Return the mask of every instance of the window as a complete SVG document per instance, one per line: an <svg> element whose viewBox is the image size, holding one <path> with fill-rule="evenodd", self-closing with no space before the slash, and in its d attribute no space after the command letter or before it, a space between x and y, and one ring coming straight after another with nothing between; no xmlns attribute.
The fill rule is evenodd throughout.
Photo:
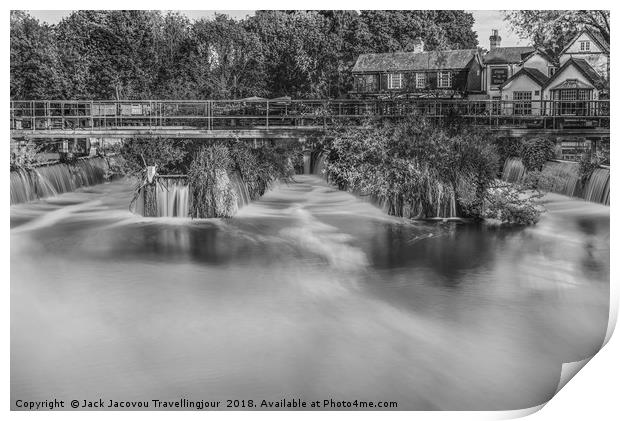
<svg viewBox="0 0 620 421"><path fill-rule="evenodd" d="M589 89L563 89L555 91L554 98L560 101L557 105L560 115L587 115L589 112L589 101L593 91Z"/></svg>
<svg viewBox="0 0 620 421"><path fill-rule="evenodd" d="M377 88L377 75L363 75L359 76L358 83L358 91L363 92L376 92Z"/></svg>
<svg viewBox="0 0 620 421"><path fill-rule="evenodd" d="M557 69L554 67L549 67L548 70L548 76L551 77L555 74Z"/></svg>
<svg viewBox="0 0 620 421"><path fill-rule="evenodd" d="M440 88L449 88L452 86L451 73L449 72L438 72L437 77L437 87Z"/></svg>
<svg viewBox="0 0 620 421"><path fill-rule="evenodd" d="M398 73L393 73L395 74L388 74L388 89L401 89L402 87L402 74Z"/></svg>
<svg viewBox="0 0 620 421"><path fill-rule="evenodd" d="M426 74L424 73L416 73L415 80L415 87L419 89L425 88L426 86Z"/></svg>
<svg viewBox="0 0 620 421"><path fill-rule="evenodd" d="M590 51L590 41L580 41L580 50L583 51Z"/></svg>
<svg viewBox="0 0 620 421"><path fill-rule="evenodd" d="M514 115L532 115L532 102L531 104L532 96L532 91L513 91L514 109Z"/></svg>

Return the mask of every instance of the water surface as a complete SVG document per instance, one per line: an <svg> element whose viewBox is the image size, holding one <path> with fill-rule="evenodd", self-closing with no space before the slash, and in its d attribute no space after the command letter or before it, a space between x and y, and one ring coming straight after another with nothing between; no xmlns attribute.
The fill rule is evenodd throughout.
<svg viewBox="0 0 620 421"><path fill-rule="evenodd" d="M296 183L282 184L230 220L202 221L174 218L144 218L128 212L133 185L119 180L33 203L11 206L11 399L193 399L211 400L300 398L306 400L349 399L398 401L400 409L515 409L533 406L548 400L556 390L562 362L584 359L599 350L607 327L609 292L609 207L560 196L549 196L548 211L538 225L524 229L462 223L412 222L386 216L381 211L347 193L334 190L316 176L297 176Z"/></svg>

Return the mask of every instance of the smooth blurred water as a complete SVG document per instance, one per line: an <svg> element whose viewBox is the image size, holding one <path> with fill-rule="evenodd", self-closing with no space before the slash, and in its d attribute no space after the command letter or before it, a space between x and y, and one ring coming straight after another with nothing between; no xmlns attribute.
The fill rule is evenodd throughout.
<svg viewBox="0 0 620 421"><path fill-rule="evenodd" d="M533 406L548 400L556 390L562 362L584 359L599 350L607 327L609 295L609 207L560 196L549 195L548 211L536 227L511 228L463 223L412 222L390 217L371 205L332 188L317 176L297 176L296 183L278 185L260 200L245 207L232 220L196 221L179 218L144 218L128 212L133 186L122 181L95 186L38 202L11 206L11 400L20 399L255 399L301 398L306 400L349 399L398 401L400 409L515 409Z"/></svg>

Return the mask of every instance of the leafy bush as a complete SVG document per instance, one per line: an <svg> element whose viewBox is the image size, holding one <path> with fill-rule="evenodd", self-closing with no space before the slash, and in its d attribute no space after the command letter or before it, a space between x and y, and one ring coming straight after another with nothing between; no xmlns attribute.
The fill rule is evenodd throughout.
<svg viewBox="0 0 620 421"><path fill-rule="evenodd" d="M552 139L535 137L537 138L526 139L523 143L521 154L522 161L527 171L541 170L545 162L555 157L555 143Z"/></svg>
<svg viewBox="0 0 620 421"><path fill-rule="evenodd" d="M253 148L244 142L232 142L227 146L230 152L231 164L230 170L239 172L247 186L251 199L256 199L263 195L269 187L274 181L279 179L287 181L292 179L295 172L294 160L298 158L301 154L293 149L268 146L264 146L257 148Z"/></svg>
<svg viewBox="0 0 620 421"><path fill-rule="evenodd" d="M498 173L498 154L488 135L473 131L450 131L445 128L433 126L427 120L415 117L398 123L381 123L369 121L361 128L346 128L335 130L324 143L324 148L329 149L327 168L327 177L340 187L365 195L370 195L387 204L388 213L401 216L405 213L421 217L447 216L448 210L455 207L452 203L458 203L462 214L475 217L481 217L485 190Z"/></svg>
<svg viewBox="0 0 620 421"><path fill-rule="evenodd" d="M581 183L585 186L588 180L591 176L595 169L597 169L606 159L604 153L584 153L581 157L579 164L579 174Z"/></svg>
<svg viewBox="0 0 620 421"><path fill-rule="evenodd" d="M18 143L15 149L11 151L10 158L10 170L13 171L23 169L27 170L32 169L40 162L39 158L37 154L40 148L32 142L28 142L26 143Z"/></svg>
<svg viewBox="0 0 620 421"><path fill-rule="evenodd" d="M523 143L522 138L515 138L497 137L494 142L499 156L500 162L505 162L509 158L521 157L522 155Z"/></svg>
<svg viewBox="0 0 620 421"><path fill-rule="evenodd" d="M185 174L189 168L188 160L191 150L188 146L188 142L183 140L162 138L154 137L156 138L138 138L125 140L122 145L121 149L121 153L125 160L126 170L127 174L138 174L147 166L156 166L158 174Z"/></svg>
<svg viewBox="0 0 620 421"><path fill-rule="evenodd" d="M544 209L536 203L535 198L540 197L535 194L530 194L514 185L509 183L498 181L487 191L484 217L500 220L505 223L523 225L537 224Z"/></svg>
<svg viewBox="0 0 620 421"><path fill-rule="evenodd" d="M567 182L564 174L554 173L547 170L534 170L526 173L519 183L522 188L531 190L537 192L549 192L553 191L557 192L562 190L562 186Z"/></svg>
<svg viewBox="0 0 620 421"><path fill-rule="evenodd" d="M195 218L233 217L237 210L237 196L228 177L228 171L231 165L231 161L228 149L221 145L202 147L197 153L190 167L188 174L190 189L192 193L190 215Z"/></svg>

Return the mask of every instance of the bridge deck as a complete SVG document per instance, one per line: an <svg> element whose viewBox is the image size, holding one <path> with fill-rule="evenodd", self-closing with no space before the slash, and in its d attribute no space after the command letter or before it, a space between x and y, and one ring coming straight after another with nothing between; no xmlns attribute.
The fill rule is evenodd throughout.
<svg viewBox="0 0 620 421"><path fill-rule="evenodd" d="M357 100L259 100L228 101L12 101L11 106L11 139L77 138L84 137L144 137L148 136L206 138L267 138L282 139L306 137L324 133L326 129L340 125L359 126L368 118L401 119L413 115L419 115L434 119L460 118L473 125L483 126L514 136L534 133L585 136L609 136L609 101L510 101L488 100L483 101L423 99Z"/></svg>

